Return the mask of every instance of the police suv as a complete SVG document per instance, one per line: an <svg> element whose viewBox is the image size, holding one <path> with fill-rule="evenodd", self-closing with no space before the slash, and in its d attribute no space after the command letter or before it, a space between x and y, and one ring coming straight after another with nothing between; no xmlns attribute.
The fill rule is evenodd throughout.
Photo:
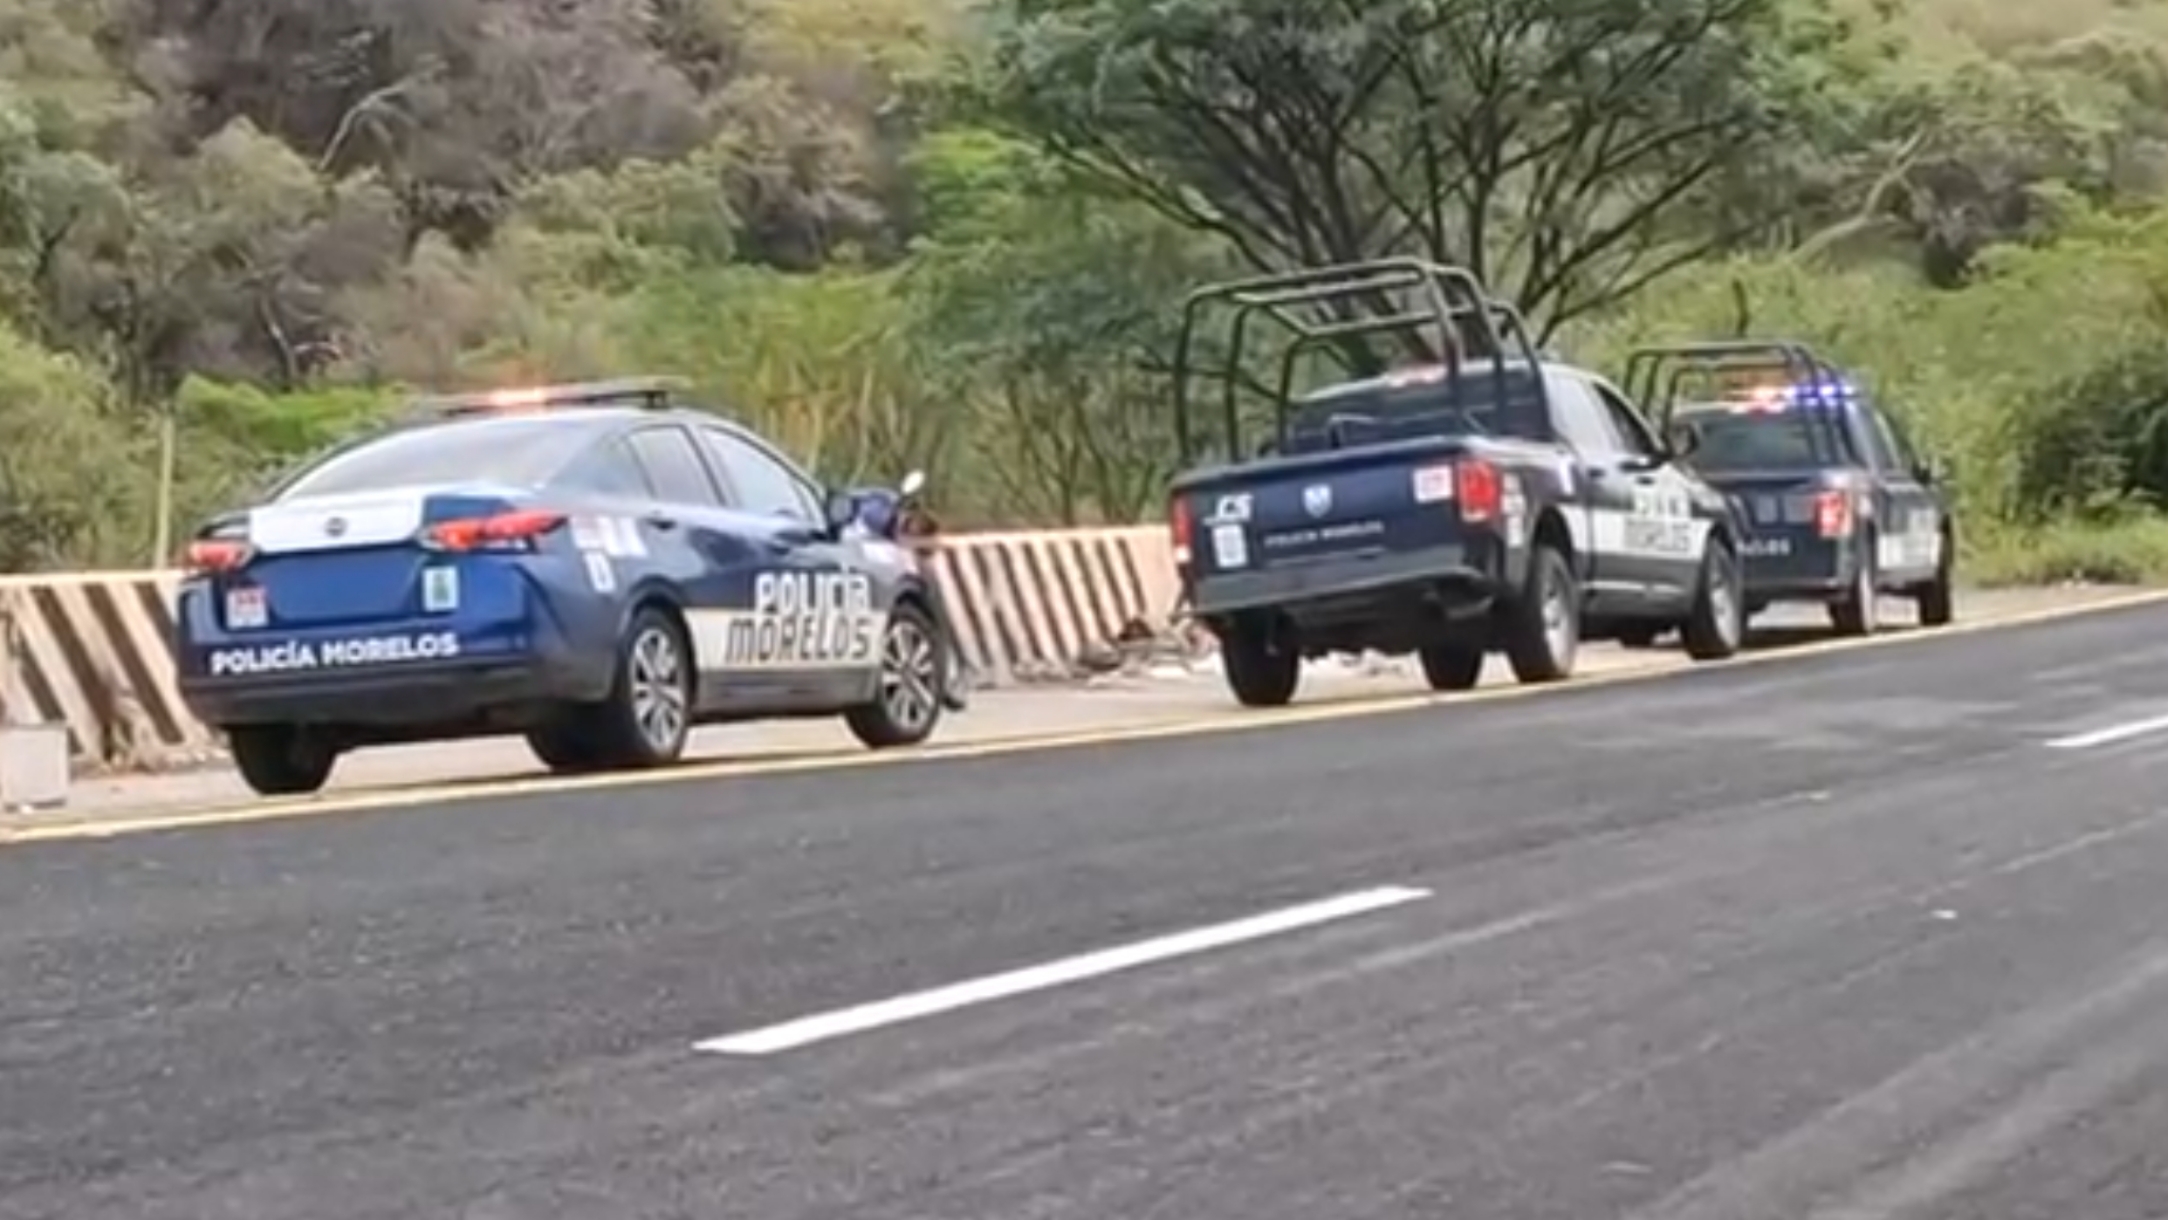
<svg viewBox="0 0 2168 1220"><path fill-rule="evenodd" d="M1805 345L1794 341L1732 340L1643 348L1630 357L1624 382L1651 404L1677 442L1691 446L1695 470L1738 504L1751 529L1743 545L1749 615L1779 601L1824 604L1839 634L1864 635L1879 630L1881 598L1887 594L1914 600L1922 626L1942 626L1953 620L1954 515L1933 463L1921 456L1896 420L1852 379Z"/></svg>
<svg viewBox="0 0 2168 1220"><path fill-rule="evenodd" d="M519 733L554 771L656 766L678 758L697 723L837 714L868 747L921 743L938 724L947 656L935 599L908 552L857 527L857 495L829 492L757 435L715 414L671 405L671 382L649 379L529 389L425 401L413 419L337 447L282 480L258 505L214 518L191 544L176 620L180 692L198 718L224 731L241 774L259 794L316 791L344 751L368 745Z"/></svg>
<svg viewBox="0 0 2168 1220"><path fill-rule="evenodd" d="M1178 342L1175 410L1186 470L1172 482L1170 511L1177 568L1192 614L1219 639L1228 685L1240 703L1272 706L1292 699L1304 660L1336 652L1415 653L1434 689L1475 687L1490 651L1503 652L1521 682L1549 682L1571 676L1581 639L1679 628L1696 660L1733 656L1744 632L1737 547L1743 531L1731 504L1693 472L1618 390L1592 373L1537 353L1514 309L1490 297L1466 270L1398 258L1209 286L1191 296ZM1233 305L1215 441L1196 436L1189 382L1205 309ZM1294 336L1282 352L1263 445L1247 447L1241 395L1260 381L1242 362L1246 323L1261 316ZM1364 339L1423 354L1401 367L1291 394L1292 373L1305 352L1383 361Z"/></svg>

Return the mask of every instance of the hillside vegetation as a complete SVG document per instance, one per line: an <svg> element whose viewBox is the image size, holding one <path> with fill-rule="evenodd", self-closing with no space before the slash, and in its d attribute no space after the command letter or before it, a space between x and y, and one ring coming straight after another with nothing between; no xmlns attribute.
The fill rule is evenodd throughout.
<svg viewBox="0 0 2168 1220"><path fill-rule="evenodd" d="M1465 263L1521 302L1555 347L1602 365L1639 340L1749 331L1796 333L1859 367L1955 471L1974 571L2005 578L2131 577L2168 568L2168 249L2168 0L1915 0L767 0L0 0L0 571L152 563L211 505L394 405L402 389L671 372L843 480L929 468L953 520L1016 525L1150 517L1171 461L1165 370L1178 295L1201 278L1398 251Z"/></svg>

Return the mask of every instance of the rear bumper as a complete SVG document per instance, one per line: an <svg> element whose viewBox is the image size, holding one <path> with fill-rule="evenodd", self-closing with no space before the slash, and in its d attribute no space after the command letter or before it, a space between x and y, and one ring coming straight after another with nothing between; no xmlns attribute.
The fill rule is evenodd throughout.
<svg viewBox="0 0 2168 1220"><path fill-rule="evenodd" d="M441 619L394 622L362 629L243 633L209 629L200 597L193 606L184 594L177 642L178 686L183 702L201 722L220 727L243 724L296 723L344 726L390 737L456 732L501 720L520 721L531 709L562 701L592 701L605 697L614 678L614 648L578 648L547 614L522 623L462 624ZM386 642L411 645L427 636L435 648L386 648Z"/></svg>
<svg viewBox="0 0 2168 1220"><path fill-rule="evenodd" d="M1830 542L1817 539L1801 543L1786 538L1787 550L1758 552L1750 542L1745 563L1745 583L1748 596L1756 600L1832 600L1844 595L1854 586L1863 554L1860 544L1849 540Z"/></svg>
<svg viewBox="0 0 2168 1220"><path fill-rule="evenodd" d="M1319 617L1349 618L1367 601L1386 605L1415 598L1450 606L1484 607L1504 590L1514 587L1504 546L1480 541L1396 553L1334 557L1235 574L1218 574L1192 582L1185 579L1193 612L1200 617L1221 616L1270 607L1300 620Z"/></svg>
<svg viewBox="0 0 2168 1220"><path fill-rule="evenodd" d="M443 666L410 666L388 671L223 678L185 677L179 682L183 700L200 721L221 727L244 724L305 723L388 729L462 725L563 700L592 700L607 690L608 674L597 677L561 660L510 658Z"/></svg>

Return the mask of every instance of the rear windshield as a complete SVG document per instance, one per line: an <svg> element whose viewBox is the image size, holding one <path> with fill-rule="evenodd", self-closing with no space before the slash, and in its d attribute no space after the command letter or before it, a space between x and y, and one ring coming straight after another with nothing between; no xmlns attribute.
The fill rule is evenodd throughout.
<svg viewBox="0 0 2168 1220"><path fill-rule="evenodd" d="M539 486L589 444L592 430L543 417L514 417L457 421L396 431L361 441L326 455L281 483L273 494L277 500L364 492L399 487L481 483L521 489Z"/></svg>
<svg viewBox="0 0 2168 1220"><path fill-rule="evenodd" d="M1354 391L1324 391L1291 405L1287 413L1291 451L1326 447L1330 431L1337 425L1343 444L1362 444L1432 435L1456 436L1485 435L1540 438L1548 435L1538 379L1527 369L1509 369L1502 382L1490 369L1464 369L1456 395L1451 381L1439 380L1396 386L1376 386Z"/></svg>
<svg viewBox="0 0 2168 1220"><path fill-rule="evenodd" d="M1691 460L1697 468L1711 472L1815 470L1852 464L1841 439L1842 417L1825 410L1748 411L1721 408L1683 411L1676 418L1680 424L1692 423L1700 438Z"/></svg>

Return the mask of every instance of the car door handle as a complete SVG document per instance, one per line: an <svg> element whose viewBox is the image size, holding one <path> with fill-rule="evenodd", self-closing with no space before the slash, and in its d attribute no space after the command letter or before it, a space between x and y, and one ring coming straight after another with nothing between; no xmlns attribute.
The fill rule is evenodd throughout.
<svg viewBox="0 0 2168 1220"><path fill-rule="evenodd" d="M657 511L646 514L644 520L650 525L662 530L675 530L679 524L677 519L665 513Z"/></svg>

